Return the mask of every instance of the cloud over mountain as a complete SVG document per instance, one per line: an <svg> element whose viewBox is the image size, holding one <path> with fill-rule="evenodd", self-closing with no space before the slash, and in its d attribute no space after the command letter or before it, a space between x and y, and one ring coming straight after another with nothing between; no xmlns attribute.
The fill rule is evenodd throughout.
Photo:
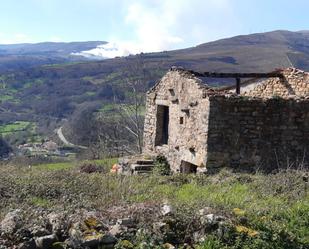
<svg viewBox="0 0 309 249"><path fill-rule="evenodd" d="M142 52L155 52L180 48L191 46L207 41L216 39L222 36L222 32L227 35L232 35L231 30L236 34L238 29L237 20L229 0L193 0L189 1L185 0L165 0L137 1L129 3L125 0L123 2L124 10L123 21L128 30L133 30L130 39L124 39L120 36L114 36L109 39L110 44L100 46L96 49L82 53L87 56L96 56L108 58L112 58L118 56L125 56ZM229 22L225 22L228 18ZM217 17L222 16L222 19ZM230 26L233 25L233 30Z"/></svg>

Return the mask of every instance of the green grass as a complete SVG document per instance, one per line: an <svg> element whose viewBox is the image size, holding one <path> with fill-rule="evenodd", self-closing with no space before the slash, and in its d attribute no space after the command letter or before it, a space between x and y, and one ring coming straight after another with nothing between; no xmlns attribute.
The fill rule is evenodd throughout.
<svg viewBox="0 0 309 249"><path fill-rule="evenodd" d="M99 112L104 112L102 113L106 112L109 112L115 110L117 106L114 104L105 104L102 106L103 107L99 109Z"/></svg>
<svg viewBox="0 0 309 249"><path fill-rule="evenodd" d="M65 68L65 67L74 65L83 64L83 62L63 62L65 63L56 64L58 63L53 64L43 65L40 67L45 68Z"/></svg>
<svg viewBox="0 0 309 249"><path fill-rule="evenodd" d="M87 96L95 96L96 94L96 92L88 91L84 94Z"/></svg>
<svg viewBox="0 0 309 249"><path fill-rule="evenodd" d="M9 88L7 89L4 90L10 95L15 94L19 91L17 89L11 88Z"/></svg>
<svg viewBox="0 0 309 249"><path fill-rule="evenodd" d="M35 80L25 82L23 86L24 89L30 88L35 86L39 86L43 84L44 84L44 79L33 79Z"/></svg>
<svg viewBox="0 0 309 249"><path fill-rule="evenodd" d="M118 159L116 158L105 158L107 159L95 160L87 160L80 162L73 161L65 162L47 163L36 165L33 168L33 169L41 171L46 171L46 170L50 171L67 170L71 169L76 168L83 164L94 164L98 166L104 167L108 170L111 169L112 165L116 163L117 163Z"/></svg>
<svg viewBox="0 0 309 249"><path fill-rule="evenodd" d="M24 130L29 128L33 131L35 128L33 125L33 123L24 121L16 121L16 122L0 126L0 134L3 133L7 133L5 134L12 133L20 131L24 131Z"/></svg>
<svg viewBox="0 0 309 249"><path fill-rule="evenodd" d="M118 158L104 158L106 159L93 160L89 160L89 162L93 162L95 164L99 166L101 165L102 166L108 164L108 165L112 165L118 162Z"/></svg>
<svg viewBox="0 0 309 249"><path fill-rule="evenodd" d="M58 163L51 163L35 165L34 168L36 170L40 170L44 171L45 170L52 170L50 171L59 170L65 170L70 169L76 166L75 165L73 162L60 162Z"/></svg>
<svg viewBox="0 0 309 249"><path fill-rule="evenodd" d="M34 197L30 198L30 203L35 206L46 208L48 208L51 204L51 202L47 199L39 197Z"/></svg>
<svg viewBox="0 0 309 249"><path fill-rule="evenodd" d="M4 195L0 204L0 214L11 208L18 208L20 204L37 207L47 207L51 210L70 210L83 209L103 211L111 206L124 205L131 205L135 203L160 203L167 201L186 217L194 216L199 208L210 207L214 213L228 217L230 221L231 231L226 231L227 241L214 234L209 234L206 241L198 249L207 248L306 248L300 245L309 245L309 194L302 179L303 171L291 171L270 175L254 174L256 175L238 174L225 171L213 176L180 175L166 176L153 175L147 176L128 176L98 173L88 174L79 172L76 168L83 164L95 164L109 169L118 159L111 159L56 163L44 164L33 166L31 170L26 167L6 166L0 167L0 188L5 194L7 190L11 195ZM250 231L253 235L246 235L242 231ZM245 219L246 223L241 222Z"/></svg>
<svg viewBox="0 0 309 249"><path fill-rule="evenodd" d="M111 73L106 75L104 78L103 82L107 82L112 81L114 82L118 79L116 78L121 78L123 76L123 72L120 71L116 72L118 71Z"/></svg>
<svg viewBox="0 0 309 249"><path fill-rule="evenodd" d="M15 98L13 96L4 94L1 94L0 97L0 101L4 102L5 101L13 100Z"/></svg>
<svg viewBox="0 0 309 249"><path fill-rule="evenodd" d="M11 139L11 144L18 145L23 143L26 142L28 143L41 142L42 138L40 134L37 133L37 128L36 123L32 122L22 121L15 121L17 122L1 125L0 126L0 135L2 135L8 139Z"/></svg>

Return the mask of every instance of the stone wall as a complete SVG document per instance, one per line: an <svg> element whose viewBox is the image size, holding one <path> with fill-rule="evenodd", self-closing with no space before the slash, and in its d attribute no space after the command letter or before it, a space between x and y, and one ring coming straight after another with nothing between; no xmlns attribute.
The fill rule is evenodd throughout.
<svg viewBox="0 0 309 249"><path fill-rule="evenodd" d="M208 117L208 109L209 101L206 97L207 87L201 83L202 82L185 71L179 70L170 70L153 89L148 92L147 96L144 135L144 153L151 154L162 154L166 156L171 166L174 171L179 171L182 161L188 162L198 166L205 166L206 161L207 145ZM157 121L156 117L158 105L169 106L169 140L168 145L155 146L155 137L157 126Z"/></svg>
<svg viewBox="0 0 309 249"><path fill-rule="evenodd" d="M191 172L195 169L202 172L206 169L210 171L223 167L242 167L247 170L257 168L269 170L280 167L296 166L302 164L308 167L309 159L309 103L308 74L294 69L288 69L284 71L285 80L271 79L261 83L245 95L237 95L221 91L213 91L190 73L181 69L171 69L147 94L144 134L144 153L154 155L162 154L166 157L173 171L182 171L182 167L188 167L182 172ZM166 106L169 110L169 120L168 125L169 135L167 144L158 144L158 135L156 141L156 130L163 127L157 116L162 109L158 110L158 106ZM259 98L249 96L252 94Z"/></svg>
<svg viewBox="0 0 309 249"><path fill-rule="evenodd" d="M276 78L271 78L266 80L259 83L253 88L244 93L241 91L243 95L257 97L266 98L277 97L288 98L294 96L300 97L304 97L309 96L309 73L293 68L288 68L282 71L283 77L282 79Z"/></svg>
<svg viewBox="0 0 309 249"><path fill-rule="evenodd" d="M308 168L309 158L309 100L281 99L261 99L238 96L209 96L210 106L208 133L207 169L210 171L219 167L242 167L246 169L261 168L268 170L279 167L295 166L299 164L305 164Z"/></svg>

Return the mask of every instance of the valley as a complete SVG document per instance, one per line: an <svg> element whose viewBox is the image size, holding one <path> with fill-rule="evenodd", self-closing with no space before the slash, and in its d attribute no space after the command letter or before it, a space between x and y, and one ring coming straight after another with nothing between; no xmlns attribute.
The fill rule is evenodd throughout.
<svg viewBox="0 0 309 249"><path fill-rule="evenodd" d="M269 72L278 68L294 66L304 70L309 70L309 36L308 32L273 31L273 32L234 37L203 44L187 49L154 53L143 53L133 56L110 59L90 61L86 58L77 57L72 59L72 52L90 50L103 42L69 43L46 43L34 45L6 46L1 46L1 59L17 55L15 65L22 65L21 68L0 69L0 120L2 127L13 125L17 122L31 122L36 128L26 132L25 130L12 132L20 136L26 136L27 141L31 140L48 139L55 136L54 130L65 124L68 128L64 130L70 138L68 122L84 108L88 106L97 106L93 110L101 110L101 114L107 111L106 115L110 115L110 110L117 109L112 106L122 103L129 104L133 101L131 84L135 85L136 91L143 95L172 66L179 66L196 71L237 72ZM208 79L207 84L214 86L230 85L231 81L212 79ZM9 139L13 146L21 144L22 139ZM71 140L80 141L82 146L87 146L87 142L73 136ZM34 55L37 65L30 64ZM41 58L49 58L48 62L40 62ZM23 60L29 58L29 63Z"/></svg>

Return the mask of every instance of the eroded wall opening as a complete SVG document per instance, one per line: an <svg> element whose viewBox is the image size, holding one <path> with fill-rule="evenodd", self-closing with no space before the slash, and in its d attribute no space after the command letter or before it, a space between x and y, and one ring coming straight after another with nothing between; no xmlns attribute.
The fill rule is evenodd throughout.
<svg viewBox="0 0 309 249"><path fill-rule="evenodd" d="M180 173L188 174L193 173L195 173L193 174L197 173L197 165L195 165L191 163L185 161L181 161L180 169Z"/></svg>
<svg viewBox="0 0 309 249"><path fill-rule="evenodd" d="M168 144L169 130L169 106L159 105L157 106L156 123L156 129L155 146L164 145L164 144Z"/></svg>

